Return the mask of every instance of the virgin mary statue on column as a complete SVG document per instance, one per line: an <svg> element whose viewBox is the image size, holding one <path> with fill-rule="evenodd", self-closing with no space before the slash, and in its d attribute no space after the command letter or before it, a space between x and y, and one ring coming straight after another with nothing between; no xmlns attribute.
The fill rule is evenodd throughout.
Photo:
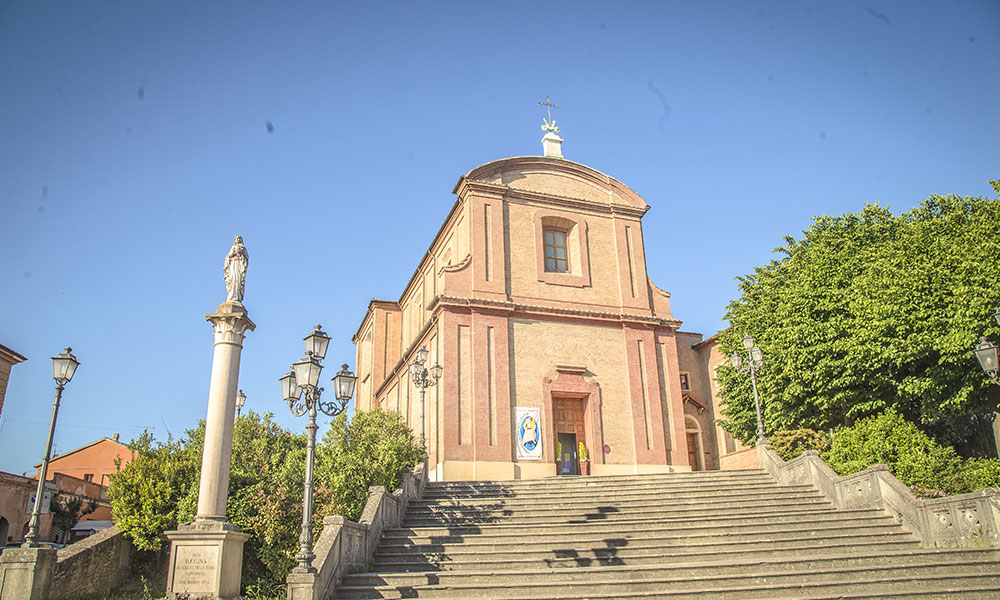
<svg viewBox="0 0 1000 600"><path fill-rule="evenodd" d="M244 294L245 278L248 266L248 253L243 243L242 237L237 235L225 259L223 269L227 291L227 302L235 302L241 304Z"/></svg>

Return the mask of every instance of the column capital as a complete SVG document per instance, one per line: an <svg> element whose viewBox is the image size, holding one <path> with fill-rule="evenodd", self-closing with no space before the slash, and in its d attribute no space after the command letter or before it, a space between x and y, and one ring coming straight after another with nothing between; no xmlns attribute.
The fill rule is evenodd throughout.
<svg viewBox="0 0 1000 600"><path fill-rule="evenodd" d="M216 343L228 343L241 345L246 332L255 330L255 323L250 319L246 310L240 302L225 302L218 307L217 313L206 314L206 320L212 323L215 333Z"/></svg>

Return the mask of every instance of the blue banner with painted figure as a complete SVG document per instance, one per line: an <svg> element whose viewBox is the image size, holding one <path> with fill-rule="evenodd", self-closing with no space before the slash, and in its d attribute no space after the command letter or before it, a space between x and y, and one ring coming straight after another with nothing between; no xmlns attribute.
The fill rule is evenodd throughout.
<svg viewBox="0 0 1000 600"><path fill-rule="evenodd" d="M515 411L517 438L517 448L516 455L519 460L542 460L542 447L540 417L540 409L536 408L515 407Z"/></svg>

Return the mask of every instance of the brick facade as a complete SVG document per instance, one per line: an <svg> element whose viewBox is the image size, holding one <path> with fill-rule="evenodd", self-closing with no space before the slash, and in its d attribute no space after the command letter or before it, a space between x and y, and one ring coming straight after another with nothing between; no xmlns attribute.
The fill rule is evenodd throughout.
<svg viewBox="0 0 1000 600"><path fill-rule="evenodd" d="M589 167L554 157L518 157L486 163L460 178L453 191L458 199L397 301L372 300L356 334L358 378L356 410L377 407L400 412L418 435L421 421L420 392L411 384L408 367L421 345L430 350L429 366L440 362L444 372L439 384L426 390L424 425L432 480L537 478L556 474L554 405L574 407L574 446L582 441L588 450L592 475L715 469L719 464L709 382L694 365L702 355L692 347L701 341L701 335L682 333L670 309L670 295L648 279L641 219L650 206L629 187ZM514 413L518 406L541 411L542 460L516 459ZM544 232L558 231L565 243L566 271L546 270ZM681 371L697 373L687 391L681 389Z"/></svg>

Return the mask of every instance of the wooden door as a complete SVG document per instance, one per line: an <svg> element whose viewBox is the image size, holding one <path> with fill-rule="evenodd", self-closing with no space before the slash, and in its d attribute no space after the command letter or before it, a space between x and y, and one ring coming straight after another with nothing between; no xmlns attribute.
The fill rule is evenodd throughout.
<svg viewBox="0 0 1000 600"><path fill-rule="evenodd" d="M692 470L699 470L698 464L698 434L689 432L687 434L688 457L690 466L691 466Z"/></svg>

